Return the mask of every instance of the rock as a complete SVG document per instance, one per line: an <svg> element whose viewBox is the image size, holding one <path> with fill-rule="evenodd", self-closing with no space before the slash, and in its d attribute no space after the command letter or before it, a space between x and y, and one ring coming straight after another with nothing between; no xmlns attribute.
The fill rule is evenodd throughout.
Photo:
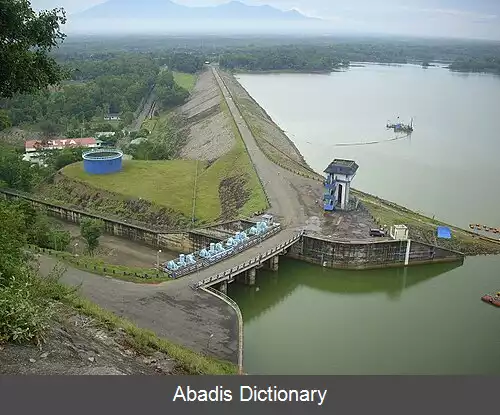
<svg viewBox="0 0 500 415"><path fill-rule="evenodd" d="M32 363L36 363L36 360L31 358L28 360Z"/></svg>
<svg viewBox="0 0 500 415"><path fill-rule="evenodd" d="M46 352L42 354L41 353L40 358L46 359L44 358L47 358L49 353L47 352Z"/></svg>
<svg viewBox="0 0 500 415"><path fill-rule="evenodd" d="M93 357L89 357L88 360L93 363L95 360L95 358Z"/></svg>

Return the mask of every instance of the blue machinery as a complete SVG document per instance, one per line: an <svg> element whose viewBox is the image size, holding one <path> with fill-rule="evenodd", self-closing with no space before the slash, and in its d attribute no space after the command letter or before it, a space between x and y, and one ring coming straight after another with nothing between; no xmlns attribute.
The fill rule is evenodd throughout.
<svg viewBox="0 0 500 415"><path fill-rule="evenodd" d="M273 229L279 226L278 224L269 225L265 222L259 222L246 231L237 232L234 237L230 237L225 241L217 243L211 243L209 247L204 248L197 252L188 255L180 254L178 260L171 260L163 264L163 270L169 274L173 278L179 277L202 267L218 261L225 257L229 256L252 244Z"/></svg>
<svg viewBox="0 0 500 415"><path fill-rule="evenodd" d="M337 182L330 178L324 181L324 189L323 202L324 202L323 206L325 211L334 211L336 202L337 194Z"/></svg>

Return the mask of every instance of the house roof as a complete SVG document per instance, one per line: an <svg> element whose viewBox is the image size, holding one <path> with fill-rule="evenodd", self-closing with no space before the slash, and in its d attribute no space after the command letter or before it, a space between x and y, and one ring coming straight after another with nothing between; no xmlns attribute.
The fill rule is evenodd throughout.
<svg viewBox="0 0 500 415"><path fill-rule="evenodd" d="M354 175L356 172L359 166L352 160L338 159L334 159L330 164L324 171L326 173L333 174L337 174Z"/></svg>
<svg viewBox="0 0 500 415"><path fill-rule="evenodd" d="M29 140L25 142L25 149L42 148L48 149L51 148L55 148L76 147L93 145L97 144L96 139L88 137L90 138L67 138L48 140L46 144L43 146L40 140Z"/></svg>

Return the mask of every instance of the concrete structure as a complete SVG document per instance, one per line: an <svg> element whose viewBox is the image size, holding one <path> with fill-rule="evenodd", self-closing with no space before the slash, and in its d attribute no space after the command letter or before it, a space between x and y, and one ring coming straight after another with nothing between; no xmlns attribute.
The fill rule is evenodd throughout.
<svg viewBox="0 0 500 415"><path fill-rule="evenodd" d="M390 228L390 235L393 239L398 240L407 240L408 238L408 229L406 225L395 225Z"/></svg>
<svg viewBox="0 0 500 415"><path fill-rule="evenodd" d="M85 152L81 155L84 161L84 169L86 173L91 174L98 174L98 175L114 173L121 171L123 154L120 150L110 149L99 149L101 150L96 150Z"/></svg>
<svg viewBox="0 0 500 415"><path fill-rule="evenodd" d="M350 207L349 201L350 193L350 185L358 169L358 165L353 160L335 159L324 171L327 175L324 185L325 189L324 194L324 211L343 210L348 210Z"/></svg>
<svg viewBox="0 0 500 415"><path fill-rule="evenodd" d="M401 267L411 265L445 262L463 262L465 256L461 253L435 246L422 242L407 240L365 241L355 242L345 242L333 241L313 236L304 235L301 240L292 246L289 253L290 257L326 267L341 269L370 269L394 267Z"/></svg>
<svg viewBox="0 0 500 415"><path fill-rule="evenodd" d="M25 152L23 160L35 163L40 163L40 157L42 152L46 151L59 150L67 148L76 148L80 147L87 148L96 148L100 146L95 138L87 137L89 138L67 138L47 140L46 142L39 140L29 140L25 142Z"/></svg>

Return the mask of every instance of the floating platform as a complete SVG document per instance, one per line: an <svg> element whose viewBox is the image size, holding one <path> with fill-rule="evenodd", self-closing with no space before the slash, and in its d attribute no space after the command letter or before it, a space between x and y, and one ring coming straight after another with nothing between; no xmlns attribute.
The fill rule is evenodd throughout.
<svg viewBox="0 0 500 415"><path fill-rule="evenodd" d="M410 123L411 124L405 124L400 122L392 123L388 122L385 128L394 130L394 132L400 132L409 133L413 132L413 118ZM398 119L399 121L399 116Z"/></svg>
<svg viewBox="0 0 500 415"><path fill-rule="evenodd" d="M500 233L500 228L489 227L485 225L477 224L469 224L469 228L472 230L474 230L488 232L496 234Z"/></svg>
<svg viewBox="0 0 500 415"><path fill-rule="evenodd" d="M500 296L493 296L488 294L483 296L482 295L481 300L484 302L488 303L497 307L500 307Z"/></svg>

